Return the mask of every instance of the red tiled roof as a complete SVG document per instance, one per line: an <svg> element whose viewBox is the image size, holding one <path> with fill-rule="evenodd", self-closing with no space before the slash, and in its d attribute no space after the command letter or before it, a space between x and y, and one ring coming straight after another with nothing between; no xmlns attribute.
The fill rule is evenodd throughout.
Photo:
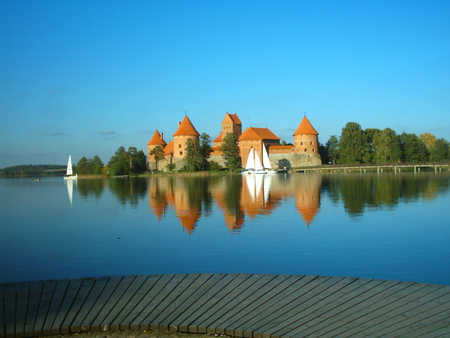
<svg viewBox="0 0 450 338"><path fill-rule="evenodd" d="M222 133L220 133L219 136L218 136L212 141L215 142L221 142L222 140Z"/></svg>
<svg viewBox="0 0 450 338"><path fill-rule="evenodd" d="M162 145L163 147L167 144L163 139L162 134L159 133L156 129L152 137L148 143L146 144L149 145Z"/></svg>
<svg viewBox="0 0 450 338"><path fill-rule="evenodd" d="M232 119L233 123L238 124L242 124L241 121L237 115L238 114L232 114L226 113L226 115L227 115Z"/></svg>
<svg viewBox="0 0 450 338"><path fill-rule="evenodd" d="M200 135L195 128L187 116L186 114L183 119L180 123L177 130L173 135L174 136L188 135L192 135L199 136Z"/></svg>
<svg viewBox="0 0 450 338"><path fill-rule="evenodd" d="M318 135L318 133L314 128L306 116L304 116L296 131L295 131L293 135L309 134L310 135Z"/></svg>
<svg viewBox="0 0 450 338"><path fill-rule="evenodd" d="M239 141L246 140L282 140L274 134L267 128L262 128L248 127L242 134L239 138Z"/></svg>
<svg viewBox="0 0 450 338"><path fill-rule="evenodd" d="M174 145L173 141L170 141L166 146L164 149L164 153L165 155L169 155L169 154L173 153L174 149Z"/></svg>

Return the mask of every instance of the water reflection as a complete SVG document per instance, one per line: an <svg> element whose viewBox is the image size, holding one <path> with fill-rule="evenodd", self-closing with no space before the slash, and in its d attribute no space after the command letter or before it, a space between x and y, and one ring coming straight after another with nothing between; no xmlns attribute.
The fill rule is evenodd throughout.
<svg viewBox="0 0 450 338"><path fill-rule="evenodd" d="M189 176L154 176L146 178L98 180L80 180L77 187L78 193L84 198L93 197L99 199L107 186L121 204L134 206L148 198L149 207L160 223L170 211L174 213L187 233L193 234L200 218L210 216L215 205L221 212L225 223L231 233L238 233L247 222L253 222L259 217L270 217L278 208L292 200L299 215L305 225L310 226L321 212L321 197L325 196L336 206L342 205L347 214L354 218L363 216L366 211L387 208L394 208L400 203L407 203L421 199L425 201L433 200L442 192L448 192L450 184L450 175L443 173L422 173L418 175L412 173L392 174L388 173L378 174L325 174L298 173L281 175L259 175ZM68 187L70 203L73 186Z"/></svg>

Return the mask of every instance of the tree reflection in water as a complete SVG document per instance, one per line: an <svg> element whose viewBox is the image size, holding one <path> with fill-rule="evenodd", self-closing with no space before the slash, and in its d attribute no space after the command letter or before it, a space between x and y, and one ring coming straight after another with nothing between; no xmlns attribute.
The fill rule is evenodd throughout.
<svg viewBox="0 0 450 338"><path fill-rule="evenodd" d="M420 173L344 174L293 173L276 175L251 175L247 176L235 175L190 176L174 175L157 175L146 178L129 178L102 180L79 180L78 193L84 198L91 196L99 198L107 186L120 203L135 206L141 201L148 198L149 207L159 222L164 218L169 209L174 211L176 216L187 233L192 234L200 218L212 214L215 205L222 212L225 224L231 233L239 232L247 221L253 221L258 217L270 217L284 202L294 199L296 209L305 224L309 227L320 212L321 196L326 196L335 205L342 204L346 212L352 217L362 217L367 210L394 208L400 203L409 203L419 199L428 200L434 199L442 192L449 191L450 177L447 173Z"/></svg>

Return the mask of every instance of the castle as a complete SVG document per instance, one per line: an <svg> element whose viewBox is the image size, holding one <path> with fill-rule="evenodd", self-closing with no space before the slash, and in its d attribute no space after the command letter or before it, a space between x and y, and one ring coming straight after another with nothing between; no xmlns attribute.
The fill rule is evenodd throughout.
<svg viewBox="0 0 450 338"><path fill-rule="evenodd" d="M280 144L280 138L267 128L263 128L249 127L242 133L242 124L237 114L232 114L226 113L222 123L221 133L213 140L212 152L209 160L217 162L224 167L226 166L225 159L220 149L223 140L228 133L234 133L238 138L241 159L244 167L249 153L252 146L257 152L261 159L263 143L267 149L269 154L269 158L273 168L287 168L305 166L313 166L322 164L319 152L318 133L305 115L293 134L293 144L285 145ZM172 163L175 169L180 169L185 165L186 147L189 139L199 140L200 135L186 114L182 121L178 123L178 127L173 136L173 141L166 143L164 140L163 134L156 130L147 145L148 166L150 170L156 169L165 170L168 164ZM157 162L154 155L149 154L158 145L164 152L164 159Z"/></svg>

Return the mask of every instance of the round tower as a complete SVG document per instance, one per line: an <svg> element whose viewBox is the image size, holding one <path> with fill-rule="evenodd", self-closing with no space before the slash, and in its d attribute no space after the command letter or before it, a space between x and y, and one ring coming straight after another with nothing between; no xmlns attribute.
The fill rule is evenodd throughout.
<svg viewBox="0 0 450 338"><path fill-rule="evenodd" d="M293 133L294 139L294 154L319 154L318 133L307 118L305 115L294 134Z"/></svg>

